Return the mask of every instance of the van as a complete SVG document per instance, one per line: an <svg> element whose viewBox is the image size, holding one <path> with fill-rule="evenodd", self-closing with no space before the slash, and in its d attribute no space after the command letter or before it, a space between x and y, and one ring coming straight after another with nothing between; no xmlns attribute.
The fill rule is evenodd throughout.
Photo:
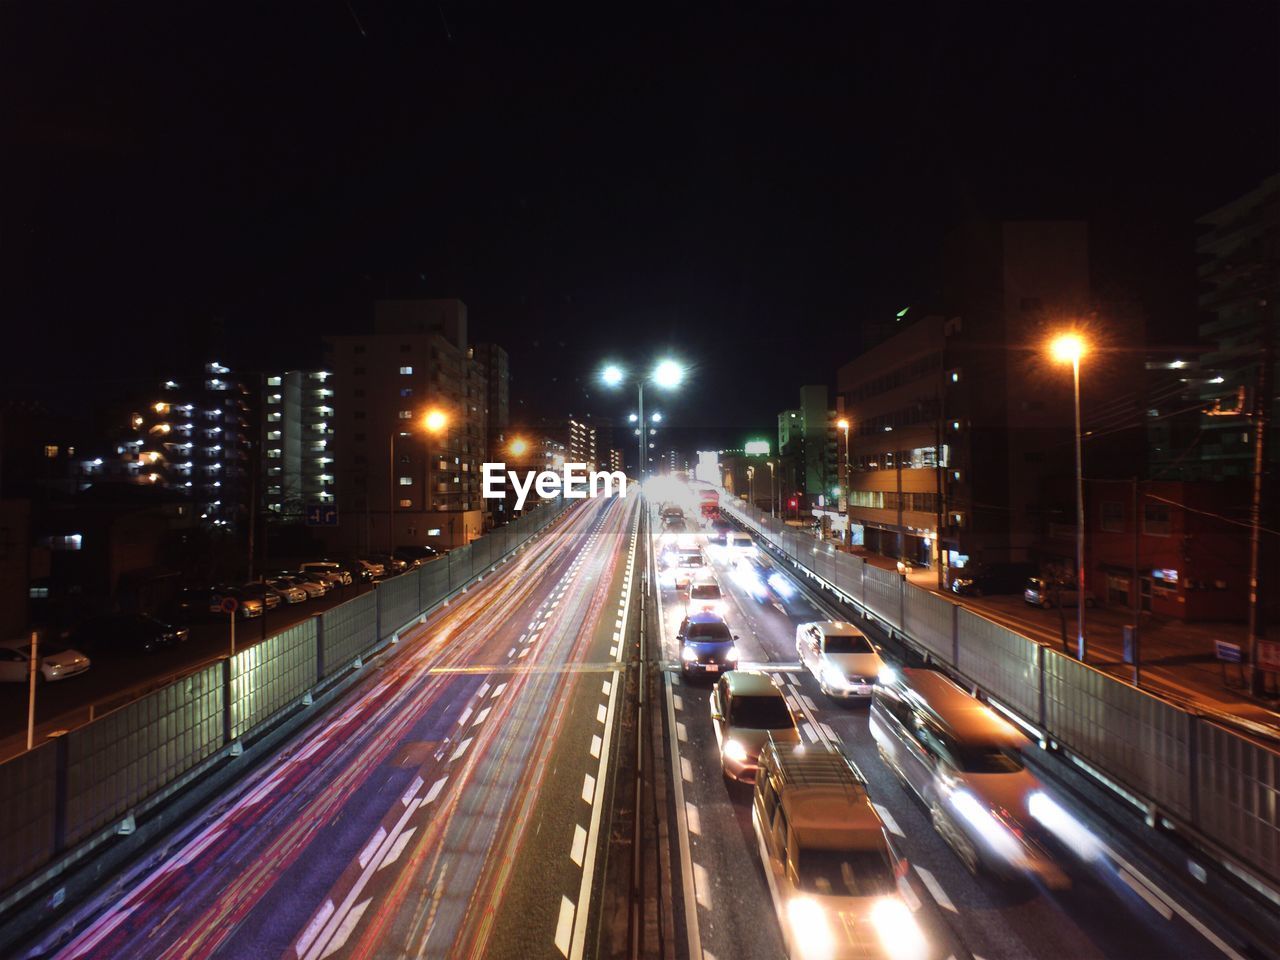
<svg viewBox="0 0 1280 960"><path fill-rule="evenodd" d="M1026 767L1020 753L1027 739L1006 720L940 673L922 668L902 668L883 673L873 692L869 724L881 758L904 785L917 794L928 810L934 827L972 873L988 872L1001 877L1032 876L1049 886L1063 887L1069 882L1050 854L1052 835L1039 821L1050 806L1039 780Z"/></svg>
<svg viewBox="0 0 1280 960"><path fill-rule="evenodd" d="M752 801L752 823L766 879L788 954L793 957L857 958L886 957L924 959L932 952L914 913L921 900L906 890L908 865L901 859L869 798L863 778L838 751L823 743L799 746L770 739L762 751Z"/></svg>

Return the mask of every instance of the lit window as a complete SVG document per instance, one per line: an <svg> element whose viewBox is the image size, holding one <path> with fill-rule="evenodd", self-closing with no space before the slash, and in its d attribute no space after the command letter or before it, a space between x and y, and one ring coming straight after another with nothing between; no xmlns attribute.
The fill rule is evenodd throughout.
<svg viewBox="0 0 1280 960"><path fill-rule="evenodd" d="M410 508L412 505L412 499L400 499L399 502L399 507L404 508Z"/></svg>
<svg viewBox="0 0 1280 960"><path fill-rule="evenodd" d="M401 375L412 375L415 369L411 366L402 366L398 369Z"/></svg>
<svg viewBox="0 0 1280 960"><path fill-rule="evenodd" d="M412 418L412 411L408 410L401 410L398 414L399 418L403 420L407 420Z"/></svg>
<svg viewBox="0 0 1280 960"><path fill-rule="evenodd" d="M429 528L426 532L426 536L441 536L441 528Z"/></svg>
<svg viewBox="0 0 1280 960"><path fill-rule="evenodd" d="M401 476L399 479L399 484L402 486L410 486L413 484L413 480L411 477Z"/></svg>
<svg viewBox="0 0 1280 960"><path fill-rule="evenodd" d="M51 550L60 551L79 551L82 547L82 535L78 533L73 534L51 536L47 538L47 545Z"/></svg>
<svg viewBox="0 0 1280 960"><path fill-rule="evenodd" d="M59 452L59 447L56 445L46 445L44 448L44 455L48 458L52 459L57 457Z"/></svg>
<svg viewBox="0 0 1280 960"><path fill-rule="evenodd" d="M267 379L267 385L272 387L281 386L282 384L282 378L278 376L272 376Z"/></svg>

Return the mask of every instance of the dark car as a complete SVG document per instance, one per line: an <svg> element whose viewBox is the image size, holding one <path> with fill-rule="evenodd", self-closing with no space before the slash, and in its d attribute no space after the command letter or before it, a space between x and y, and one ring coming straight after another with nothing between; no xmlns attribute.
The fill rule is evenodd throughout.
<svg viewBox="0 0 1280 960"><path fill-rule="evenodd" d="M265 610L269 611L281 606L282 598L278 592L260 583L250 583L242 585L238 589L243 597L258 600Z"/></svg>
<svg viewBox="0 0 1280 960"><path fill-rule="evenodd" d="M184 627L178 627L149 616L138 614L114 614L97 617L81 622L68 633L67 640L75 648L95 656L117 653L148 653L183 642L188 638L189 630Z"/></svg>
<svg viewBox="0 0 1280 960"><path fill-rule="evenodd" d="M374 573L370 566L358 559L338 561L339 566L350 574L354 583L366 583L371 582L374 578Z"/></svg>
<svg viewBox="0 0 1280 960"><path fill-rule="evenodd" d="M678 629L676 640L680 643L681 669L684 677L715 675L737 668L739 656L735 641L737 637L731 633L725 621L718 614L707 612L697 612L685 618Z"/></svg>
<svg viewBox="0 0 1280 960"><path fill-rule="evenodd" d="M1027 580L1035 572L1031 564L993 564L989 566L977 566L961 569L954 572L950 586L951 591L957 595L979 597L986 595L1015 594L1021 593Z"/></svg>
<svg viewBox="0 0 1280 960"><path fill-rule="evenodd" d="M373 562L382 564L386 576L393 576L405 572L409 567L409 563L402 559L389 554L378 553L369 555L367 559Z"/></svg>
<svg viewBox="0 0 1280 960"><path fill-rule="evenodd" d="M210 605L211 587L187 587L179 589L166 606L165 615L176 622L187 623L207 619L210 615Z"/></svg>
<svg viewBox="0 0 1280 960"><path fill-rule="evenodd" d="M415 566L421 566L443 556L443 552L428 545L404 545L396 548L393 555Z"/></svg>

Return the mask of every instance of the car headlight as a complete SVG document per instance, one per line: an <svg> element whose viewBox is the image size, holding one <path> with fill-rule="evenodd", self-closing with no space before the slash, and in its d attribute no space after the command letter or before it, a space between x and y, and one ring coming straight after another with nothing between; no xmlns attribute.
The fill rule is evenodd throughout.
<svg viewBox="0 0 1280 960"><path fill-rule="evenodd" d="M842 689L849 686L849 681L846 675L840 670L832 664L828 663L824 665L822 672L824 680L828 686Z"/></svg>
<svg viewBox="0 0 1280 960"><path fill-rule="evenodd" d="M1040 823L1084 860L1095 860L1101 856L1101 847L1099 841L1084 824L1054 800L1042 791L1036 790L1028 798L1027 807L1031 816Z"/></svg>
<svg viewBox="0 0 1280 960"><path fill-rule="evenodd" d="M962 789L954 791L950 796L951 804L980 838L994 851L1010 862L1019 862L1022 857L1022 850L1019 843L1012 833L972 793Z"/></svg>
<svg viewBox="0 0 1280 960"><path fill-rule="evenodd" d="M872 908L870 915L871 922L887 954L899 960L923 960L927 952L927 945L924 935L908 907L897 897L887 897L878 901Z"/></svg>
<svg viewBox="0 0 1280 960"><path fill-rule="evenodd" d="M730 661L737 662L740 658L739 648L733 643L728 649L725 659Z"/></svg>
<svg viewBox="0 0 1280 960"><path fill-rule="evenodd" d="M878 675L878 681L882 684L892 684L898 680L898 672L891 666L885 664L880 667Z"/></svg>
<svg viewBox="0 0 1280 960"><path fill-rule="evenodd" d="M697 660L697 654L693 647L687 645L682 648L681 655L682 661L689 662Z"/></svg>
<svg viewBox="0 0 1280 960"><path fill-rule="evenodd" d="M825 912L819 904L809 897L795 897L788 902L787 913L791 931L791 938L798 953L801 957L817 960L828 957L832 954L834 946L833 932Z"/></svg>
<svg viewBox="0 0 1280 960"><path fill-rule="evenodd" d="M724 749L724 756L728 759L737 762L746 762L748 758L746 750L742 743L734 739L730 739L725 742Z"/></svg>

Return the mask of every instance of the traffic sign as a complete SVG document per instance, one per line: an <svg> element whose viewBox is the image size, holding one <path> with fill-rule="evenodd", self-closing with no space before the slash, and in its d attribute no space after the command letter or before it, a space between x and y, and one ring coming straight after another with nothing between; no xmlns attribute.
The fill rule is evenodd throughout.
<svg viewBox="0 0 1280 960"><path fill-rule="evenodd" d="M305 526L338 526L338 511L335 503L309 502L305 509Z"/></svg>
<svg viewBox="0 0 1280 960"><path fill-rule="evenodd" d="M1243 659L1242 648L1240 644L1230 642L1221 640L1215 640L1215 651L1217 659L1225 663L1242 663Z"/></svg>
<svg viewBox="0 0 1280 960"><path fill-rule="evenodd" d="M1257 669L1272 672L1280 672L1280 641L1268 640L1259 640L1257 644Z"/></svg>
<svg viewBox="0 0 1280 960"><path fill-rule="evenodd" d="M238 607L238 601L236 597L232 596L219 597L219 607L222 612L230 614L234 614Z"/></svg>

